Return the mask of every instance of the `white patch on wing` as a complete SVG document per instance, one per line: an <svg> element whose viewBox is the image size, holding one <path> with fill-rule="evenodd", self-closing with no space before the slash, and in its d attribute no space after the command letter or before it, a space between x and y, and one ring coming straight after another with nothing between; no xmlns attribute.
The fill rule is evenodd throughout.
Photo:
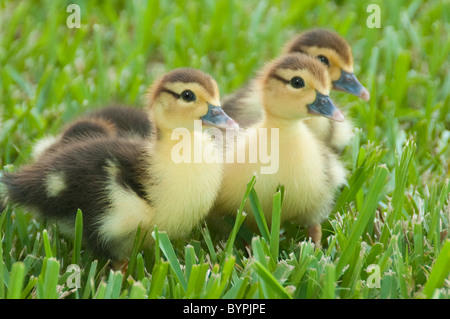
<svg viewBox="0 0 450 319"><path fill-rule="evenodd" d="M109 180L107 188L110 205L100 223L99 233L103 241L115 240L127 238L131 240L121 240L117 249L122 254L127 254L131 252L134 237L133 235L140 224L143 229L148 229L152 223L152 210L151 206L134 192L123 187L116 182L116 177L120 170L113 162L109 162L107 169Z"/></svg>
<svg viewBox="0 0 450 319"><path fill-rule="evenodd" d="M39 157L47 150L52 146L58 141L58 138L53 136L47 136L37 142L34 146L32 150L32 155L31 155L33 159L37 159Z"/></svg>
<svg viewBox="0 0 450 319"><path fill-rule="evenodd" d="M53 173L49 173L45 181L45 186L49 197L57 197L60 193L66 189L66 185L63 173L61 172L51 172Z"/></svg>

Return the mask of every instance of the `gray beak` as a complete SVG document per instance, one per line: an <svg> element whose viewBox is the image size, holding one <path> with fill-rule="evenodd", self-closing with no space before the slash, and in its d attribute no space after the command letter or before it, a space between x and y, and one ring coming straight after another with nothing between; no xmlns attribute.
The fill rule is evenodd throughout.
<svg viewBox="0 0 450 319"><path fill-rule="evenodd" d="M207 114L201 117L203 124L208 125L214 126L220 128L225 128L223 129L230 128L239 129L239 125L231 118L225 113L221 107L212 105L208 103L208 110Z"/></svg>
<svg viewBox="0 0 450 319"><path fill-rule="evenodd" d="M339 122L344 121L344 116L339 109L338 110L329 97L320 93L320 92L316 91L316 100L312 103L307 105L308 111L311 114L315 114L323 116Z"/></svg>
<svg viewBox="0 0 450 319"><path fill-rule="evenodd" d="M346 92L361 98L367 101L370 99L370 94L368 90L363 86L361 84L354 74L341 70L341 77L337 80L333 82L333 89L341 91Z"/></svg>

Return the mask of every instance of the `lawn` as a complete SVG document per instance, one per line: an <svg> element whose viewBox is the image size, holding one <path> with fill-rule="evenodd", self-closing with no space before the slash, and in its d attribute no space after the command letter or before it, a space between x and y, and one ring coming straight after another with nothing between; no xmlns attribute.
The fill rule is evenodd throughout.
<svg viewBox="0 0 450 319"><path fill-rule="evenodd" d="M82 211L78 215L74 241L63 238L57 226L35 218L30 212L18 207L8 207L0 216L0 298L230 298L234 299L251 298L450 298L450 1L446 0L354 1L209 0L145 1L12 1L0 0L0 169L14 170L28 162L33 144L45 136L58 134L63 125L89 110L114 102L142 108L147 87L163 72L182 66L198 68L215 76L223 97L246 83L264 63L280 54L283 44L298 32L315 27L325 27L339 32L353 47L355 73L372 94L369 103L342 92L332 92L331 97L343 109L356 126L355 136L342 155L348 169L348 185L338 192L334 210L324 225L324 239L320 248L307 241L304 230L291 222L269 229L262 221L259 233L251 233L241 224L247 214L259 215L258 196L252 189L252 180L243 200L250 200L255 210L239 213L237 218L229 221L234 228L227 238L217 238L212 228L203 223L188 239L170 240L164 232L154 231L155 248L141 250L137 241L126 273L112 270L106 260L97 260L83 248L79 235L82 230ZM80 7L80 28L69 28L67 8L73 2ZM369 28L367 7L373 3L380 9L380 28ZM280 213L282 192L274 190L275 216Z"/></svg>

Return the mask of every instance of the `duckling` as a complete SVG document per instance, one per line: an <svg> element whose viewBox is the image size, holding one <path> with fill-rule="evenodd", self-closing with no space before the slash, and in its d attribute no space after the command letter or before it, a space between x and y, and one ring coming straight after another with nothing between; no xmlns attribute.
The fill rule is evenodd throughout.
<svg viewBox="0 0 450 319"><path fill-rule="evenodd" d="M367 89L363 87L353 73L353 57L350 45L340 36L336 33L332 31L324 29L313 29L300 34L292 39L284 45L283 53L301 52L317 58L321 62L326 66L333 85L333 89L350 93L359 97L365 100L369 100L370 95ZM262 114L261 103L259 99L258 84L252 79L248 84L233 94L225 98L223 102L223 107L226 112L239 123L240 127L249 127L262 119ZM307 123L312 130L319 138L327 143L335 152L340 153L350 140L353 134L353 126L349 120L339 123L323 118L310 118Z"/></svg>
<svg viewBox="0 0 450 319"><path fill-rule="evenodd" d="M337 155L312 133L305 122L309 117L320 116L336 121L343 121L344 117L328 96L331 88L331 83L325 66L316 59L301 53L292 53L284 55L268 64L254 81L260 94L259 98L264 111L262 121L245 130L244 138L237 138L234 149L236 154L246 154L247 162L229 161L225 164L222 186L212 213L211 220L235 213L239 207L248 183L254 174L258 175L255 188L267 221L271 222L273 195L279 185L284 185L286 193L283 200L282 221L291 220L307 227L308 235L317 244L321 239L321 224L329 215L334 203L336 189L345 183L346 172ZM265 164L260 157L254 162L249 160L250 150L266 140L271 153L278 152L278 170L269 174L262 173L262 168ZM256 225L252 214L248 214L246 220L252 228ZM243 210L250 212L251 208L248 202ZM278 140L272 138L278 129Z"/></svg>
<svg viewBox="0 0 450 319"><path fill-rule="evenodd" d="M333 31L325 29L313 29L298 35L285 44L283 52L287 53L296 52L301 52L317 58L321 62L327 67L334 90L346 92L361 98L367 101L370 99L370 93L359 81L353 73L353 57L351 48L345 39Z"/></svg>
<svg viewBox="0 0 450 319"><path fill-rule="evenodd" d="M219 190L224 166L220 162L176 163L172 158L172 150L179 141L172 139L172 132L179 127L188 132L191 144L199 143L204 147L215 147L215 141L207 136L208 129L199 133L194 131L197 119L207 127L237 127L236 123L220 109L219 89L212 77L196 69L182 68L169 72L152 86L149 93L148 112L153 129L148 139L123 137L112 134L99 134L86 139L72 139L50 152L45 152L34 162L14 173L4 173L0 181L5 187L9 202L21 205L58 224L62 233L71 236L73 230L77 209L82 209L84 225L84 242L96 255L120 262L127 259L132 249L134 233L140 225L143 233L148 232L143 245L151 245L150 234L155 225L172 238L185 236L206 216L213 204Z"/></svg>

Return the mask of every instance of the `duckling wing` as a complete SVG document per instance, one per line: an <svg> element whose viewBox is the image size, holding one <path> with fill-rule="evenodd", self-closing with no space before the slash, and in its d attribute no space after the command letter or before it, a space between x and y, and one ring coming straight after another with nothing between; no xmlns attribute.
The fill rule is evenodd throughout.
<svg viewBox="0 0 450 319"><path fill-rule="evenodd" d="M132 136L145 138L150 136L152 126L147 114L143 109L121 106L109 106L93 112L88 117L96 118L105 120L112 124L119 136Z"/></svg>
<svg viewBox="0 0 450 319"><path fill-rule="evenodd" d="M43 139L36 144L33 150L33 158L38 158L45 153L55 152L65 144L78 142L96 138L124 137L125 138L147 138L151 135L152 125L145 110L123 106L109 106L90 113L75 121L66 126L60 136L56 137L50 136Z"/></svg>
<svg viewBox="0 0 450 319"><path fill-rule="evenodd" d="M67 127L62 134L61 139L63 143L75 141L84 140L91 138L114 136L123 137L127 137L146 138L150 136L151 130L151 123L145 111L140 109L122 106L109 106L93 112L74 122Z"/></svg>

